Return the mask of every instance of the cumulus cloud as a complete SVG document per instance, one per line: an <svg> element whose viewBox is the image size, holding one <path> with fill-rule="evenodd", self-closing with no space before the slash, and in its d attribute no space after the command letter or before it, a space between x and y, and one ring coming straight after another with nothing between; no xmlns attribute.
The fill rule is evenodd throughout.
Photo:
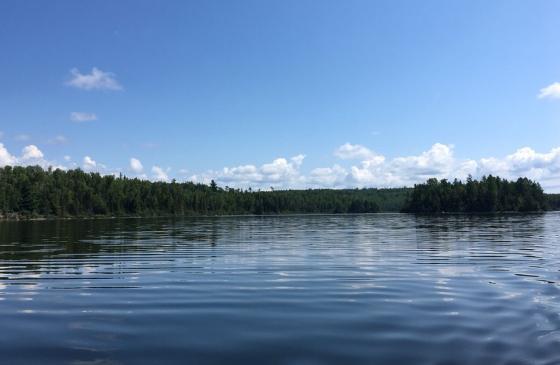
<svg viewBox="0 0 560 365"><path fill-rule="evenodd" d="M305 175L299 170L304 156L297 156L290 159L278 158L259 167L251 164L224 168L218 171L209 171L203 174L190 176L193 180L207 183L212 179L229 186L266 188L271 187L293 188L304 187L333 187L337 188L368 187L390 187L409 186L432 177L451 179L455 178L464 179L469 175L477 177L489 174L498 175L512 179L522 176L527 176L542 182L545 187L552 187L560 184L560 148L554 149L547 153L539 153L529 148L523 148L504 158L485 158L478 160L455 158L452 145L437 143L418 155L402 156L388 159L363 146L346 144L335 151L337 157L344 159L361 157L361 161L346 168L337 164L330 167L321 167L313 169Z"/></svg>
<svg viewBox="0 0 560 365"><path fill-rule="evenodd" d="M364 160L358 165L352 166L344 181L347 186L368 186L387 187L410 186L431 177L452 179L456 178L464 179L469 175L476 177L491 174L514 180L519 177L528 177L541 182L542 186L550 191L560 188L560 148L553 148L548 152L540 153L528 147L521 148L513 153L502 158L492 157L476 160L455 158L452 145L436 143L429 149L417 155L394 158L380 163L373 163L369 160ZM327 170L319 170L323 173L322 180L334 179L333 173L329 174ZM339 170L335 181L342 181L343 172Z"/></svg>
<svg viewBox="0 0 560 365"><path fill-rule="evenodd" d="M341 159L348 160L358 159L369 160L378 157L377 154L366 147L358 144L352 145L354 144L346 143L338 147L335 151L335 156Z"/></svg>
<svg viewBox="0 0 560 365"><path fill-rule="evenodd" d="M24 160L42 159L44 156L37 146L33 145L29 145L25 147L24 147L22 151L22 155L21 159Z"/></svg>
<svg viewBox="0 0 560 365"><path fill-rule="evenodd" d="M469 174L476 174L477 162L469 160L456 160L453 155L453 146L436 143L430 149L417 155L388 159L364 146L347 143L335 150L335 156L343 160L360 160L357 164L353 164L347 168L338 164L328 167L313 168L308 174L301 173L301 168L304 158L301 154L290 159L278 158L259 167L251 164L232 167L226 167L218 171L210 171L200 175L195 175L190 178L207 184L210 180L215 180L221 184L238 187L281 188L333 187L337 188L370 187L391 187L408 186L431 177L444 178L453 176L464 178Z"/></svg>
<svg viewBox="0 0 560 365"><path fill-rule="evenodd" d="M315 187L325 187L336 188L345 187L347 177L349 173L344 168L336 164L331 167L320 168L316 168L311 171L307 180L310 186Z"/></svg>
<svg viewBox="0 0 560 365"><path fill-rule="evenodd" d="M14 165L16 162L16 158L12 155L11 155L1 142L0 144L0 167L2 167L8 165Z"/></svg>
<svg viewBox="0 0 560 365"><path fill-rule="evenodd" d="M538 95L538 98L560 99L560 82L556 82L541 89Z"/></svg>
<svg viewBox="0 0 560 365"><path fill-rule="evenodd" d="M373 160L369 159L363 160L359 166L352 166L347 180L352 184L360 186L377 186L386 187L409 186L425 180L430 177L443 178L464 178L469 174L475 174L477 165L475 161L468 160L460 161L456 159L453 154L453 146L437 143L429 149L417 155L398 157L389 160L378 158Z"/></svg>
<svg viewBox="0 0 560 365"><path fill-rule="evenodd" d="M27 166L36 165L46 169L50 167L57 169L65 170L69 168L78 168L77 164L71 161L71 157L67 155L63 157L65 164L61 164L54 160L50 160L46 159L44 153L35 145L28 145L22 148L20 156L13 155L1 142L0 144L0 168L7 165L14 166ZM113 170L109 171L106 166L93 160L90 156L84 156L82 168L86 171L97 171L106 174L118 174L119 170Z"/></svg>
<svg viewBox="0 0 560 365"><path fill-rule="evenodd" d="M300 154L289 159L281 157L273 160L272 162L263 164L259 167L250 164L233 167L226 167L218 171L211 171L198 175L191 176L191 180L208 184L211 180L215 180L221 184L234 187L249 187L268 188L272 187L276 188L299 187L303 187L304 179L299 170L304 161L305 156Z"/></svg>
<svg viewBox="0 0 560 365"><path fill-rule="evenodd" d="M85 90L122 90L122 87L116 79L114 74L110 72L105 72L95 67L93 67L90 74L82 74L79 70L75 68L70 71L71 77L66 84L70 86Z"/></svg>
<svg viewBox="0 0 560 365"><path fill-rule="evenodd" d="M38 165L46 169L49 166L54 166L59 167L56 163L45 160L43 152L35 145L28 145L23 148L19 157L14 155L10 153L4 145L0 142L0 167L8 165L14 166L21 165L19 166Z"/></svg>
<svg viewBox="0 0 560 365"><path fill-rule="evenodd" d="M169 181L168 171L166 171L162 168L156 165L154 165L151 170L152 170L154 180L158 181L162 181L166 182Z"/></svg>
<svg viewBox="0 0 560 365"><path fill-rule="evenodd" d="M304 158L305 160L305 155L301 154L295 156L290 159L291 163L295 165L293 166L299 167L302 165Z"/></svg>
<svg viewBox="0 0 560 365"><path fill-rule="evenodd" d="M142 173L143 169L143 165L142 165L141 161L135 158L131 158L130 161L130 168L134 173L138 174Z"/></svg>
<svg viewBox="0 0 560 365"><path fill-rule="evenodd" d="M95 170L97 166L97 162L90 157L91 156L85 156L83 159L83 169L86 171L90 171Z"/></svg>
<svg viewBox="0 0 560 365"><path fill-rule="evenodd" d="M81 123L91 121L97 120L97 118L96 114L92 113L82 112L71 112L70 115L70 120L77 123Z"/></svg>
<svg viewBox="0 0 560 365"><path fill-rule="evenodd" d="M392 187L411 186L432 177L452 179L457 178L464 180L469 174L477 178L490 174L512 179L525 176L540 182L547 192L560 191L560 146L549 151L539 152L529 147L523 147L504 157L488 157L475 160L455 157L453 145L436 143L426 150L414 155L389 158L372 152L369 148L357 145L345 144L336 150L335 154L342 161L329 167L318 167L307 171L303 170L305 155L298 155L290 158L280 157L261 165L248 164L208 171L190 176L188 180L207 183L214 179L222 186L265 189L274 188L344 188L367 187ZM0 143L0 166L11 165L38 165L44 167L66 168L46 159L42 151L35 145L24 146L19 156L10 153L6 147ZM89 156L84 156L82 163L83 170L117 175L125 170L134 173L141 179L148 179L140 159L130 158L128 169L109 169ZM151 168L150 179L158 181L169 181L171 170L156 165ZM68 155L63 158L69 168L78 167ZM187 171L179 170L177 174L184 176Z"/></svg>
<svg viewBox="0 0 560 365"><path fill-rule="evenodd" d="M427 151L423 152L417 156L399 157L394 159L391 163L396 170L405 170L416 175L423 176L421 177L444 175L448 174L453 167L454 158L453 155L453 146L436 143Z"/></svg>
<svg viewBox="0 0 560 365"><path fill-rule="evenodd" d="M544 187L549 186L560 186L560 147L554 148L548 152L540 153L528 147L523 147L502 159L492 158L481 159L480 164L480 174L492 174L502 176L508 178L514 178L520 176L525 176L540 181Z"/></svg>

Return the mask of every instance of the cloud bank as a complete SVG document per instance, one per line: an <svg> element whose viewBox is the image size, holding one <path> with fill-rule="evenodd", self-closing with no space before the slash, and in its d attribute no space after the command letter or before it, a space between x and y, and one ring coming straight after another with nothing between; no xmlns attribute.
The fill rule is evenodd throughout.
<svg viewBox="0 0 560 365"><path fill-rule="evenodd" d="M264 164L259 167L250 164L233 167L225 167L221 170L217 171L209 171L205 173L191 176L190 179L197 182L208 183L213 179L224 185L235 187L260 187L264 188L275 187L303 187L305 183L305 177L301 175L299 170L304 160L305 156L300 154L289 159L283 158L278 158L269 163Z"/></svg>
<svg viewBox="0 0 560 365"><path fill-rule="evenodd" d="M524 176L539 181L546 192L560 192L560 147L553 148L549 151L539 152L529 147L523 147L504 157L490 157L478 159L466 159L455 157L453 145L436 143L426 150L416 155L400 156L390 158L374 152L366 146L348 143L342 145L334 151L334 156L338 161L330 166L313 168L304 170L305 155L301 154L288 158L280 157L262 165L248 164L207 171L185 177L183 168L173 175L173 169L152 165L149 177L141 161L136 158L130 158L127 169L109 168L88 155L83 157L80 166L65 155L63 164L47 160L41 150L35 145L24 146L19 156L10 153L4 144L0 143L0 166L11 165L38 165L46 168L50 166L64 169L81 167L84 171L115 175L128 172L134 177L156 181L169 181L175 176L182 181L188 180L207 184L214 179L219 185L238 188L275 189L383 187L396 187L411 186L432 177L440 179L465 179L469 174L476 178L490 174L512 179Z"/></svg>
<svg viewBox="0 0 560 365"><path fill-rule="evenodd" d="M35 145L28 145L23 148L20 155L16 156L10 153L4 145L0 142L0 168L8 165L15 166L22 166L37 165L42 167L47 168L51 166L55 168L66 168L63 166L58 164L54 161L47 161L44 157L43 152Z"/></svg>
<svg viewBox="0 0 560 365"><path fill-rule="evenodd" d="M547 191L560 191L560 148L554 148L548 152L540 153L528 147L521 148L513 153L502 158L461 159L454 156L454 146L447 144L435 143L427 150L417 155L388 158L374 152L365 146L346 143L335 150L334 155L341 160L355 160L348 167L338 163L332 166L315 168L306 174L301 171L303 155L297 156L291 159L279 158L270 163L259 167L254 165L243 165L235 167L226 167L221 170L208 172L191 176L191 180L206 183L213 179L222 185L228 185L234 187L273 188L344 188L367 187L396 187L411 186L432 177L440 179L465 179L470 175L477 178L491 174L510 179L526 176L540 182Z"/></svg>

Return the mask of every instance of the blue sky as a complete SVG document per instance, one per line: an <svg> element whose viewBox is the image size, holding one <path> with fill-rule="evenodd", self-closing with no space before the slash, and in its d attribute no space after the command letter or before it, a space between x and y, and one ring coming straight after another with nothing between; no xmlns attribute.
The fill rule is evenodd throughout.
<svg viewBox="0 0 560 365"><path fill-rule="evenodd" d="M538 179L548 191L560 190L560 84L559 1L291 1L4 1L0 3L0 164L42 164L148 178L208 181L213 178L223 185L263 187L407 186L429 176L452 177L490 173L513 177L524 175Z"/></svg>

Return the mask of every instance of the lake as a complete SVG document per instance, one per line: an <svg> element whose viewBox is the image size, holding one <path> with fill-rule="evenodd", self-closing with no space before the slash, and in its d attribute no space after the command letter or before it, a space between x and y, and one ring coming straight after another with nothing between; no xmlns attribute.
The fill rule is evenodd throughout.
<svg viewBox="0 0 560 365"><path fill-rule="evenodd" d="M137 219L0 222L0 364L8 364L338 364L560 364L560 213L430 217L399 214Z"/></svg>

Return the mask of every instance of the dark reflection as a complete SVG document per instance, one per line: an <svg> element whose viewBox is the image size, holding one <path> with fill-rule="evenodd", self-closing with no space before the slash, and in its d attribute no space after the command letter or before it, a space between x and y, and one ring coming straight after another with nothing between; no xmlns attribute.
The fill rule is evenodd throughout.
<svg viewBox="0 0 560 365"><path fill-rule="evenodd" d="M130 252L146 250L159 239L165 239L166 248L173 248L175 244L192 241L216 243L219 237L218 224L215 219L193 219L177 221L172 219L168 220L158 219L106 219L0 222L0 258L8 260L30 260L51 258L62 255L69 258L88 254Z"/></svg>
<svg viewBox="0 0 560 365"><path fill-rule="evenodd" d="M546 223L546 214L532 214L526 215L518 214L502 215L456 215L432 217L415 217L416 237L419 245L429 246L437 250L446 250L461 249L473 244L481 245L488 249L499 248L503 246L514 246L521 250L531 250L533 245L538 243L534 238L543 235Z"/></svg>

